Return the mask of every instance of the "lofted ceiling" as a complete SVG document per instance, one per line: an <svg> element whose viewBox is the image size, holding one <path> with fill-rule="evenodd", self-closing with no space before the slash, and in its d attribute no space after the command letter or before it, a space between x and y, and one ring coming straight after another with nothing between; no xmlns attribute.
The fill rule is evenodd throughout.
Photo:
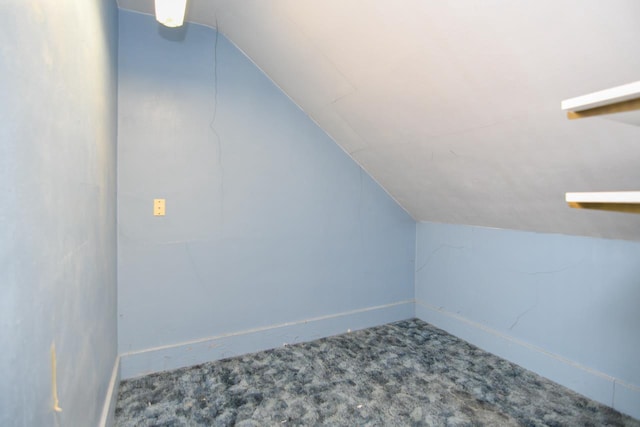
<svg viewBox="0 0 640 427"><path fill-rule="evenodd" d="M187 20L218 28L261 69L417 220L635 240L640 240L640 215L568 208L563 198L566 191L640 190L640 127L620 122L606 116L569 121L560 109L560 100L640 80L640 2L636 0L451 0L189 0ZM153 14L153 0L118 0L120 8Z"/></svg>

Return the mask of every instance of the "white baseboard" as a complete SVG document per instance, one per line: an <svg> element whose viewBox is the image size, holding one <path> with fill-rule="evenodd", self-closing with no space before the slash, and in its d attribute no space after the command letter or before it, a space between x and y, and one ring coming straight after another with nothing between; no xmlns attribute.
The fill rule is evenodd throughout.
<svg viewBox="0 0 640 427"><path fill-rule="evenodd" d="M127 379L155 372L164 371L278 347L283 345L309 341L325 337L411 318L415 317L414 300L407 300L394 303L302 320L241 331L170 345L121 354L121 378Z"/></svg>
<svg viewBox="0 0 640 427"><path fill-rule="evenodd" d="M626 382L591 368L587 367L541 348L530 344L458 315L428 304L422 301L416 300L415 307L416 317L446 331L487 351L508 360L594 400L609 406L621 412L640 419L640 387Z"/></svg>
<svg viewBox="0 0 640 427"><path fill-rule="evenodd" d="M112 373L106 395L100 420L99 427L110 427L114 425L116 403L117 403L118 392L120 380L120 356L116 356Z"/></svg>

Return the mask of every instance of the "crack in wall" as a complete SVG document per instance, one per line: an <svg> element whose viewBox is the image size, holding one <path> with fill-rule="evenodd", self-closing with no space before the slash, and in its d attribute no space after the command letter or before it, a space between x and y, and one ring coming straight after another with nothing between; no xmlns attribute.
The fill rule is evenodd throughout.
<svg viewBox="0 0 640 427"><path fill-rule="evenodd" d="M190 250L188 241L187 243L186 241L184 244L186 254L193 271L197 279L198 284L203 288L205 287L205 283L198 269L195 261Z"/></svg>
<svg viewBox="0 0 640 427"><path fill-rule="evenodd" d="M582 264L586 260L587 256L582 257L578 262L566 265L557 269L550 270L532 271L513 270L509 269L511 271L518 273L529 275L533 275L552 274L563 272L570 269L574 268Z"/></svg>
<svg viewBox="0 0 640 427"><path fill-rule="evenodd" d="M209 123L209 127L213 134L214 135L218 153L218 165L220 172L219 186L220 194L220 220L223 225L224 221L224 177L223 152L223 145L222 140L215 126L215 122L217 117L218 103L218 53L217 55L218 47L219 29L217 20L217 16L215 24L216 24L214 44L214 51L213 84L214 82L213 112L211 120Z"/></svg>
<svg viewBox="0 0 640 427"><path fill-rule="evenodd" d="M517 316L515 320L512 324L508 329L513 330L524 316L530 312L538 306L538 302L536 299L536 301L533 305Z"/></svg>
<svg viewBox="0 0 640 427"><path fill-rule="evenodd" d="M612 396L611 405L610 405L613 409L615 406L615 399L616 383L616 379L613 380L612 389Z"/></svg>
<svg viewBox="0 0 640 427"><path fill-rule="evenodd" d="M457 246L446 244L441 244L441 245L430 253L427 257L425 261L421 264L419 268L416 269L416 273L420 271L426 267L431 261L434 256L440 251L445 248L457 249L460 250L469 248L466 246Z"/></svg>
<svg viewBox="0 0 640 427"><path fill-rule="evenodd" d="M358 216L359 238L360 242L361 250L364 253L365 246L364 241L364 232L362 215L363 199L363 174L364 172L361 166L359 169L359 188L358 211Z"/></svg>

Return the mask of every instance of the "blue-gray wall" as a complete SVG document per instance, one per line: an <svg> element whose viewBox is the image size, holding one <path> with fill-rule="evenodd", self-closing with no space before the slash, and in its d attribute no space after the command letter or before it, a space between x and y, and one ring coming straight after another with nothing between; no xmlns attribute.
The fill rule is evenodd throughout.
<svg viewBox="0 0 640 427"><path fill-rule="evenodd" d="M173 31L162 28L149 16L120 10L118 174L119 346L124 377L294 342L413 316L415 222L275 85L225 38L212 29L192 24ZM166 198L166 217L152 217L152 199Z"/></svg>
<svg viewBox="0 0 640 427"><path fill-rule="evenodd" d="M0 2L0 346L0 426L94 426L98 424L117 355L116 320L116 197L116 87L117 11L114 1L49 2L26 0ZM51 361L51 348L55 344L57 359L57 391L62 412L54 412Z"/></svg>
<svg viewBox="0 0 640 427"><path fill-rule="evenodd" d="M640 418L640 243L632 242L444 224L418 223L417 228L416 282L416 312L417 316L458 336L593 398Z"/></svg>

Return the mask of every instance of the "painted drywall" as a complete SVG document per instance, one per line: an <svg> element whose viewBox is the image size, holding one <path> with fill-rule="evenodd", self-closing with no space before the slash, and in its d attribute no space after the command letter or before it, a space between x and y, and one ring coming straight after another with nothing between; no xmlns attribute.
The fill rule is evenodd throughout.
<svg viewBox="0 0 640 427"><path fill-rule="evenodd" d="M640 243L623 241L432 223L418 223L417 228L416 282L416 315L477 345L615 408L640 418L640 367L637 362L640 351L640 309Z"/></svg>
<svg viewBox="0 0 640 427"><path fill-rule="evenodd" d="M415 222L357 165L228 40L210 28L193 24L172 31L159 26L151 16L120 10L118 166L118 209L119 349L123 356L123 378L159 369L156 362L129 364L136 354L138 362L152 353L163 369L213 358L246 352L371 325L413 316L415 233ZM245 337L243 344L220 352L217 341L228 336ZM152 216L154 198L166 199L166 216ZM182 352L204 352L188 359L162 351L175 348ZM371 311L379 314L366 323L362 314ZM258 340L255 333L278 338ZM198 342L211 342L203 350ZM302 331L293 325L310 325ZM280 335L286 328L296 333Z"/></svg>
<svg viewBox="0 0 640 427"><path fill-rule="evenodd" d="M99 422L117 355L116 322L116 157L117 9L114 1L46 2L32 0L3 2L0 7L0 222L0 372L0 426L95 426ZM51 353L54 343L57 365L57 393L60 412L54 412Z"/></svg>

